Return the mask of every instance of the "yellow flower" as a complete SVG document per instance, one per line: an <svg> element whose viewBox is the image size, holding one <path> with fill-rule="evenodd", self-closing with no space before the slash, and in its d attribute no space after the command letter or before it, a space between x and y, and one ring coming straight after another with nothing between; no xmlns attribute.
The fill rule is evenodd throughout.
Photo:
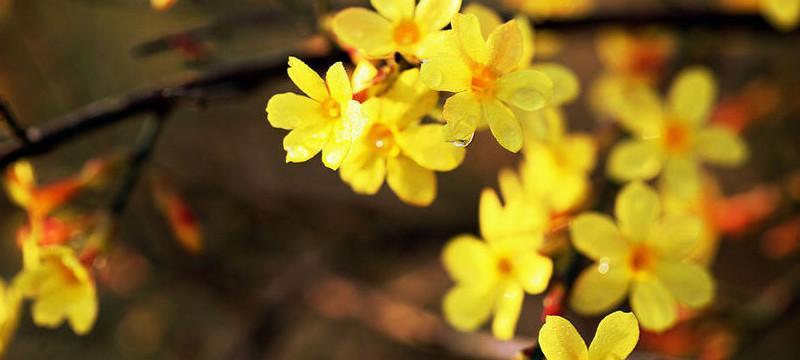
<svg viewBox="0 0 800 360"><path fill-rule="evenodd" d="M516 21L512 20L495 29L486 41L482 35L478 18L471 14L456 14L453 19L451 31L447 33L449 39L440 43L440 50L421 65L421 76L424 82L434 90L456 93L446 100L443 110L443 115L446 122L445 133L447 141L468 142L478 127L487 123L494 136L503 147L513 152L520 151L523 141L521 125L511 108L532 111L540 109L546 105L552 96L553 82L542 72L530 69L517 70L522 56L522 34Z"/></svg>
<svg viewBox="0 0 800 360"><path fill-rule="evenodd" d="M364 122L360 104L352 98L352 91L349 79L341 62L336 63L328 69L325 81L315 72L299 59L290 56L288 72L290 79L308 96L303 96L292 93L281 93L271 97L266 108L268 121L273 127L290 130L289 134L284 138L283 145L287 153L286 162L305 162L321 151L324 165L336 171L349 152L353 139L359 136L363 130Z"/></svg>
<svg viewBox="0 0 800 360"><path fill-rule="evenodd" d="M549 211L553 215L562 214L574 209L584 201L590 188L588 176L594 167L596 154L596 146L594 141L590 136L582 134L565 134L563 115L558 109L551 108L541 111L548 114L542 122L547 128L541 138L528 138L524 150L525 157L520 171L526 191L532 196L533 200L541 202Z"/></svg>
<svg viewBox="0 0 800 360"><path fill-rule="evenodd" d="M505 0L506 6L519 11L536 19L561 18L573 17L584 14L593 7L594 0L538 0L534 1L528 0Z"/></svg>
<svg viewBox="0 0 800 360"><path fill-rule="evenodd" d="M667 104L663 105L654 90L643 88L638 97L630 99L630 103L620 109L620 123L637 137L621 142L613 148L609 157L608 172L615 179L625 181L636 179L650 179L661 173L661 180L666 189L680 196L690 196L698 191L700 182L699 165L700 161L722 166L737 166L747 159L747 146L735 133L719 125L707 125L716 94L716 87L712 74L701 68L691 68L679 74L670 91Z"/></svg>
<svg viewBox="0 0 800 360"><path fill-rule="evenodd" d="M761 5L764 16L776 27L782 30L787 31L795 29L800 21L800 0L762 0Z"/></svg>
<svg viewBox="0 0 800 360"><path fill-rule="evenodd" d="M471 235L461 235L450 240L443 251L442 258L445 267L456 283L444 298L443 309L446 318L450 324L460 331L473 331L483 324L494 313L492 328L494 336L500 339L509 339L513 337L523 301L524 293L537 294L546 290L554 266L550 259L539 254L537 250L541 243L545 221L543 212L525 199L519 181L513 178L501 178L501 186L506 204L502 206L496 192L486 188L481 195L479 216L483 241Z"/></svg>
<svg viewBox="0 0 800 360"><path fill-rule="evenodd" d="M171 8L176 4L178 0L150 0L151 7L155 10L160 11L165 11Z"/></svg>
<svg viewBox="0 0 800 360"><path fill-rule="evenodd" d="M639 327L636 317L630 313L618 311L606 316L599 324L595 335L588 349L584 341L571 323L567 320L558 316L547 316L546 321L539 333L539 344L547 360L619 360L626 359L636 346L639 338Z"/></svg>
<svg viewBox="0 0 800 360"><path fill-rule="evenodd" d="M428 206L436 197L436 180L434 171L449 171L458 166L464 158L465 150L445 141L441 124L420 124L420 120L437 104L438 96L419 81L419 70L411 69L400 74L395 83L384 96L371 98L363 104L364 112L368 119L368 123L362 136L355 142L347 159L342 165L340 171L341 178L350 185L356 192L364 194L375 194L380 188L385 178L390 188L405 202L419 206Z"/></svg>
<svg viewBox="0 0 800 360"><path fill-rule="evenodd" d="M655 331L663 331L676 324L678 303L694 309L703 307L712 301L714 290L714 281L706 268L687 258L697 243L701 225L695 216L662 216L659 198L655 191L640 182L634 182L623 188L615 203L616 225L609 216L597 213L585 213L574 219L570 225L571 238L576 249L597 263L583 271L576 281L570 300L572 308L582 314L599 314L614 307L629 294L631 308L644 328Z"/></svg>
<svg viewBox="0 0 800 360"><path fill-rule="evenodd" d="M6 284L0 279L0 358L5 353L16 331L18 325L21 305L21 298L19 292L14 286L6 288Z"/></svg>
<svg viewBox="0 0 800 360"><path fill-rule="evenodd" d="M390 57L397 51L412 61L423 59L426 48L430 48L430 44L435 44L442 28L449 24L454 14L458 12L461 5L461 0L422 0L415 6L415 0L371 0L372 5L378 13L362 8L353 7L342 10L333 19L333 31L340 40L362 52L369 57L375 58Z"/></svg>
<svg viewBox="0 0 800 360"><path fill-rule="evenodd" d="M88 333L93 326L97 316L98 306L94 282L89 272L80 262L75 253L71 248L63 246L47 246L39 249L39 264L30 268L25 268L17 279L20 290L25 297L33 299L32 313L34 323L39 326L54 328L58 326L66 319L76 334L82 335Z"/></svg>

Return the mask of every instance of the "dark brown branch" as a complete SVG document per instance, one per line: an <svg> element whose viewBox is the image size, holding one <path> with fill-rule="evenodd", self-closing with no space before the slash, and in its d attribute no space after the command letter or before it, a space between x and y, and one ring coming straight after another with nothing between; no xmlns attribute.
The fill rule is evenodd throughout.
<svg viewBox="0 0 800 360"><path fill-rule="evenodd" d="M11 131L16 138L18 140L26 144L30 142L28 138L27 134L25 130L19 123L11 110L10 106L8 104L4 99L0 98L0 115Z"/></svg>

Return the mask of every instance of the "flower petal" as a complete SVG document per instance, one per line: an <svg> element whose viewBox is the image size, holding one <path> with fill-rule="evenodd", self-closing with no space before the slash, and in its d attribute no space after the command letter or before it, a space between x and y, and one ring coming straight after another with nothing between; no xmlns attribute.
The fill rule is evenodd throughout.
<svg viewBox="0 0 800 360"><path fill-rule="evenodd" d="M667 261L659 264L655 274L672 294L678 302L692 308L698 308L706 305L710 303L714 295L714 282L710 274L704 267L697 264L687 262Z"/></svg>
<svg viewBox="0 0 800 360"><path fill-rule="evenodd" d="M624 299L628 291L630 279L630 274L624 264L620 262L610 262L596 263L584 270L577 279L570 295L570 305L576 312L586 315L596 315L606 311L614 307Z"/></svg>
<svg viewBox="0 0 800 360"><path fill-rule="evenodd" d="M493 10L479 3L471 2L462 10L462 13L467 14L472 14L476 16L481 26L481 33L484 38L488 38L492 31L502 25L502 20L498 14Z"/></svg>
<svg viewBox="0 0 800 360"><path fill-rule="evenodd" d="M618 221L619 227L623 234L629 237L630 241L638 241L645 240L649 234L650 229L656 226L656 221L661 213L661 207L658 195L653 189L641 182L634 182L625 186L620 192L617 197L615 207L615 215Z"/></svg>
<svg viewBox="0 0 800 360"><path fill-rule="evenodd" d="M310 159L320 152L331 134L331 124L326 122L319 123L297 128L289 132L283 140L283 146L286 152L286 162L304 162Z"/></svg>
<svg viewBox="0 0 800 360"><path fill-rule="evenodd" d="M472 14L455 14L452 20L452 27L454 32L458 38L461 50L463 54L474 62L480 64L487 65L489 58L489 48L481 33L480 24L476 16Z"/></svg>
<svg viewBox="0 0 800 360"><path fill-rule="evenodd" d="M444 126L437 124L420 125L412 126L400 132L396 138L400 146L405 154L422 167L432 170L441 171L450 171L460 165L464 158L465 154L465 149L446 141L444 135Z"/></svg>
<svg viewBox="0 0 800 360"><path fill-rule="evenodd" d="M362 142L352 147L347 158L342 164L340 168L340 175L343 181L349 184L356 193L371 195L377 193L383 183L386 173L386 163L385 159L374 152L369 150Z"/></svg>
<svg viewBox="0 0 800 360"><path fill-rule="evenodd" d="M525 292L531 294L538 294L546 290L553 272L553 261L549 258L541 255L533 250L519 252L512 256L510 260L514 270L514 274Z"/></svg>
<svg viewBox="0 0 800 360"><path fill-rule="evenodd" d="M489 51L489 61L487 65L498 73L503 74L513 70L519 65L522 54L522 35L520 29L515 20L510 20L492 31L488 39L487 44Z"/></svg>
<svg viewBox="0 0 800 360"><path fill-rule="evenodd" d="M352 130L349 122L345 119L340 119L334 123L331 129L331 132L322 150L322 161L325 166L333 170L337 170L346 157L350 149L352 142Z"/></svg>
<svg viewBox="0 0 800 360"><path fill-rule="evenodd" d="M352 99L352 90L350 81L342 63L341 62L337 62L329 68L326 75L326 83L331 96L335 101L342 105L346 104L350 100Z"/></svg>
<svg viewBox="0 0 800 360"><path fill-rule="evenodd" d="M470 89L472 76L471 70L463 60L456 55L450 54L439 53L422 63L420 70L420 76L423 82L432 89L438 91L445 91L458 93Z"/></svg>
<svg viewBox="0 0 800 360"><path fill-rule="evenodd" d="M735 166L740 164L746 160L748 153L746 144L735 134L724 128L716 126L701 130L697 137L697 150L699 155L705 160L713 164L728 166Z"/></svg>
<svg viewBox="0 0 800 360"><path fill-rule="evenodd" d="M597 360L614 359L626 359L634 349L639 339L639 326L637 318L631 313L617 311L606 316L599 324L595 335L589 347L589 359Z"/></svg>
<svg viewBox="0 0 800 360"><path fill-rule="evenodd" d="M326 120L322 115L319 103L310 98L292 93L281 93L271 97L267 104L266 110L267 114L267 119L272 127L284 129L292 129L298 127L322 122Z"/></svg>
<svg viewBox="0 0 800 360"><path fill-rule="evenodd" d="M392 31L390 22L375 12L363 8L353 7L342 10L334 17L332 23L332 27L335 34L343 42L356 48L362 51L369 57L385 57L391 55L394 51L392 36Z"/></svg>
<svg viewBox="0 0 800 360"><path fill-rule="evenodd" d="M621 258L625 256L629 250L629 246L623 239L619 231L611 218L604 214L589 212L580 215L570 223L570 232L572 241L577 250L588 257L595 260L599 260L603 258Z"/></svg>
<svg viewBox="0 0 800 360"><path fill-rule="evenodd" d="M468 284L474 286L489 286L496 274L494 259L490 249L486 243L471 235L461 235L451 239L447 244L442 252L442 261L446 269L452 278L459 284Z"/></svg>
<svg viewBox="0 0 800 360"><path fill-rule="evenodd" d="M567 320L559 316L547 316L544 324L539 332L538 338L538 342L544 355L547 360L588 360L588 351L584 341L573 325Z"/></svg>
<svg viewBox="0 0 800 360"><path fill-rule="evenodd" d="M448 323L456 329L460 331L474 331L489 319L495 302L495 292L492 286L487 287L473 286L462 284L458 284L449 291L445 296L443 302L443 312Z"/></svg>
<svg viewBox="0 0 800 360"><path fill-rule="evenodd" d="M548 104L551 100L553 92L553 82L545 73L535 70L529 69L525 69L506 74L498 79L495 84L496 94L497 98L522 110L529 111L536 111Z"/></svg>
<svg viewBox="0 0 800 360"><path fill-rule="evenodd" d="M762 12L770 21L773 25L784 31L790 30L796 27L800 21L800 1L792 0L766 0L762 2Z"/></svg>
<svg viewBox="0 0 800 360"><path fill-rule="evenodd" d="M423 32L428 32L441 29L448 25L453 17L458 11L461 6L461 0L420 0L416 7L415 16L415 20L418 25L423 28Z"/></svg>
<svg viewBox="0 0 800 360"><path fill-rule="evenodd" d="M522 127L511 110L498 100L489 100L481 103L482 113L483 118L488 124L493 135L502 147L512 152L517 152L522 148L523 140Z"/></svg>
<svg viewBox="0 0 800 360"><path fill-rule="evenodd" d="M480 104L472 92L465 91L454 95L448 98L445 103L443 109L443 117L447 123L444 128L444 140L450 142L462 141L468 143L472 138L482 115Z"/></svg>
<svg viewBox="0 0 800 360"><path fill-rule="evenodd" d="M381 98L383 101L382 107L383 107L382 121L388 123L395 124L399 128L404 128L409 125L417 123L435 107L438 101L438 94L423 83L420 78L420 73L418 69L412 68L401 73L391 87Z"/></svg>
<svg viewBox="0 0 800 360"><path fill-rule="evenodd" d="M608 174L617 181L628 181L638 179L650 179L656 176L661 170L663 160L661 152L657 144L651 141L641 140L625 140L616 145L611 151L608 162Z"/></svg>
<svg viewBox="0 0 800 360"><path fill-rule="evenodd" d="M682 260L694 252L699 244L703 224L701 220L694 215L673 215L666 217L658 226L658 230L653 232L648 242L651 247L658 251L661 257L679 260Z"/></svg>
<svg viewBox="0 0 800 360"><path fill-rule="evenodd" d="M420 166L412 160L404 156L397 156L399 157L389 159L387 165L387 183L390 187L400 199L409 204L417 206L427 206L431 204L436 196L436 180L434 172Z"/></svg>
<svg viewBox="0 0 800 360"><path fill-rule="evenodd" d="M675 116L677 121L683 121L690 124L699 125L703 124L709 118L717 93L717 89L713 74L705 68L699 67L692 67L680 73L670 89L669 98L669 108L672 116Z"/></svg>
<svg viewBox="0 0 800 360"><path fill-rule="evenodd" d="M665 331L674 325L677 321L677 307L675 299L668 289L658 279L652 278L648 278L643 280L634 282L632 286L631 301L631 307L634 313L639 320L642 327L649 330L659 332Z"/></svg>
<svg viewBox="0 0 800 360"><path fill-rule="evenodd" d="M328 98L328 91L324 82L320 76L300 59L293 57L289 57L288 63L289 67L287 71L290 78L298 87L302 91L311 98L319 102L321 102Z"/></svg>
<svg viewBox="0 0 800 360"><path fill-rule="evenodd" d="M701 176L699 166L694 158L686 157L671 157L665 162L663 173L660 180L664 186L665 190L678 197L687 199L697 195L701 188Z"/></svg>
<svg viewBox="0 0 800 360"><path fill-rule="evenodd" d="M492 326L493 335L498 339L503 340L509 340L513 338L514 334L521 310L524 297L524 293L520 285L512 281L508 281L504 285L496 300L495 309L495 314Z"/></svg>
<svg viewBox="0 0 800 360"><path fill-rule="evenodd" d="M575 73L567 67L557 63L537 63L531 68L543 73L551 79L553 86L551 103L554 105L560 105L575 100L580 93L580 83Z"/></svg>
<svg viewBox="0 0 800 360"><path fill-rule="evenodd" d="M415 4L414 0L370 0L372 7L376 9L379 14L393 21L399 21L412 18L415 10Z"/></svg>

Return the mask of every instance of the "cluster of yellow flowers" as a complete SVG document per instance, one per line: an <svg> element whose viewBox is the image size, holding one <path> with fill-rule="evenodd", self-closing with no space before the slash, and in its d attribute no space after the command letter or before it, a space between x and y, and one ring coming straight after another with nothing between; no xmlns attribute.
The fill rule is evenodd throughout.
<svg viewBox="0 0 800 360"><path fill-rule="evenodd" d="M589 349L570 323L561 317L548 317L538 337L547 359L592 359L625 358L638 342L639 326L652 331L666 331L678 321L679 305L695 310L712 302L715 284L698 252L705 224L687 205L699 197L702 180L700 161L729 166L741 164L747 157L746 146L732 131L707 123L717 90L710 71L693 67L679 74L664 105L654 89L658 79L651 74L660 71L674 44L667 38L639 43L614 32L600 48L611 70L593 91L593 97L609 101L598 108L600 114L613 118L634 137L619 143L610 152L606 170L612 179L627 183L616 197L616 223L606 215L585 211L591 192L590 174L595 168L598 146L590 135L569 133L561 107L578 97L581 85L572 71L555 63L534 63L533 28L524 16L505 22L490 9L472 4L459 13L460 0L371 0L376 11L351 7L336 14L330 23L334 36L351 54L356 65L350 78L341 62L330 67L324 80L299 59L289 58L289 77L307 96L290 93L275 94L267 103L267 119L273 127L290 130L284 141L287 162L305 162L321 152L323 165L337 171L356 193L375 194L385 181L403 202L420 206L430 205L436 197L435 171L449 171L460 165L475 132L488 129L502 148L525 155L517 171L506 169L499 173L500 197L492 188L482 191L479 215L481 238L463 234L450 240L442 252L442 262L455 283L443 300L443 313L450 324L461 331L474 331L493 317L491 328L497 339L513 338L525 295L547 291L555 270L545 239L567 224L573 248L595 263L583 271L570 291L569 304L578 313L592 315L610 312L629 294L631 313L614 312L603 320ZM643 182L660 176L658 192ZM617 53L636 53L634 57L621 59ZM440 106L439 93L451 93Z"/></svg>

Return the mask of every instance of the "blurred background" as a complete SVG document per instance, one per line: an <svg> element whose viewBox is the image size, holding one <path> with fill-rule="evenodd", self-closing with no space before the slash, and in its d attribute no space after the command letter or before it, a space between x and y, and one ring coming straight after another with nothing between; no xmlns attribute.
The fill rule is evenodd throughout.
<svg viewBox="0 0 800 360"><path fill-rule="evenodd" d="M22 127L42 126L104 99L119 99L214 74L257 68L252 82L180 104L169 115L123 213L109 256L95 266L100 302L99 318L91 334L76 337L66 326L53 330L35 327L26 312L5 357L9 359L509 359L534 341L540 323L541 297L527 298L514 342L497 342L486 332L460 334L443 323L439 302L451 284L438 259L447 239L461 233L478 233L477 208L481 188L495 187L498 170L515 165L520 157L501 149L486 132L475 137L462 167L438 176L439 194L432 207L417 208L403 204L386 187L375 197L359 196L317 160L286 165L281 144L285 131L268 127L264 111L267 99L277 92L296 91L285 74L287 55L314 60L318 71L345 57L317 30L327 12L353 5L369 6L366 1L180 0L163 8L142 0L0 0L0 94ZM761 17L757 1L643 0L596 0L588 9L566 14L533 14L541 45L536 58L562 62L580 75L582 96L566 108L570 129L614 137L613 130L590 107L591 84L611 67L598 51L598 40L610 26L629 30L631 37L655 31L670 39L655 83L664 90L677 70L693 64L709 65L720 83L720 104L713 119L738 126L751 148L751 159L743 168L716 171L726 201L719 212L727 227L712 269L718 280L717 303L709 313L666 334L641 340L637 358L728 358L792 359L798 356L800 265L800 121L800 32L777 30ZM133 150L152 115L137 115L80 135L31 159L42 184L76 173L85 161L107 154ZM4 279L10 279L22 266L14 235L26 215L4 197L0 201L0 266ZM196 222L203 249L197 254L179 240L156 195L165 185ZM77 198L64 212L103 208L114 202L115 183L109 189ZM524 1L481 2L510 18ZM568 315L589 339L598 320ZM16 146L14 137L7 132L0 146Z"/></svg>

